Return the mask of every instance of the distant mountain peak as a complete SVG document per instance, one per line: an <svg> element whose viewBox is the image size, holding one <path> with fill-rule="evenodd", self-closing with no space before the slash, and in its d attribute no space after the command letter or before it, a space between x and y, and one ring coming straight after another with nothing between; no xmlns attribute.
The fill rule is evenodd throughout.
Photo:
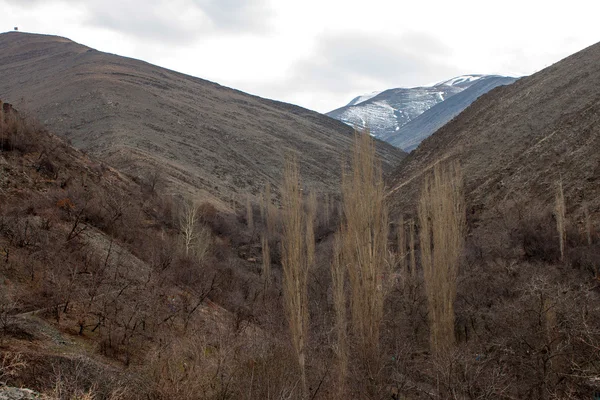
<svg viewBox="0 0 600 400"><path fill-rule="evenodd" d="M482 94L496 86L503 84L511 83L515 79L496 75L470 74L456 77L430 85L411 88L396 88L355 97L345 106L327 113L327 115L354 127L368 127L372 135L407 150L402 145L410 143L410 151L426 137L431 134L430 129L420 129L415 138L403 127L431 108L477 84L478 88L461 97L461 101L452 105L452 112L437 112L439 121L427 122L428 127L440 127L448 121L447 117L457 115L473 101Z"/></svg>
<svg viewBox="0 0 600 400"><path fill-rule="evenodd" d="M472 74L474 75L464 75L458 76L448 80L440 82L433 86L443 86L441 85L450 86L458 86L468 84L472 84L476 81L484 77L489 77L493 75Z"/></svg>
<svg viewBox="0 0 600 400"><path fill-rule="evenodd" d="M374 97L381 93L381 91L376 91L366 94L360 95L351 100L346 106L352 106L357 105Z"/></svg>

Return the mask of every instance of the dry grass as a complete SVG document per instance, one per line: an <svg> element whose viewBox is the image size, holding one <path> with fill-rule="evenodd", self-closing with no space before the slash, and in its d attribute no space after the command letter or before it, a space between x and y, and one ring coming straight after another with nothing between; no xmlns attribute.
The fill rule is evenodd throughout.
<svg viewBox="0 0 600 400"><path fill-rule="evenodd" d="M344 172L342 185L344 220L341 231L343 251L343 262L347 267L351 291L350 301L351 305L352 327L358 343L360 353L371 367L375 367L373 361L377 360L379 351L380 327L383 317L383 278L388 259L387 247L388 229L387 209L384 203L384 186L380 167L376 159L373 140L367 132L361 133L356 132L355 137L351 173Z"/></svg>
<svg viewBox="0 0 600 400"><path fill-rule="evenodd" d="M438 355L449 350L454 344L454 303L456 296L456 288L459 269L459 263L463 248L465 227L465 209L462 191L462 177L459 164L456 162L443 167L439 164L434 168L433 175L426 178L419 202L418 210L420 225L420 235L421 257L424 275L425 286L428 302L428 308L430 327L430 340L431 350Z"/></svg>
<svg viewBox="0 0 600 400"><path fill-rule="evenodd" d="M566 211L564 193L563 189L562 180L559 180L556 185L555 204L555 215L559 240L560 257L560 261L564 261L565 252L566 234Z"/></svg>
<svg viewBox="0 0 600 400"><path fill-rule="evenodd" d="M307 218L304 212L300 182L300 178L297 161L293 156L286 159L283 187L283 216L282 255L283 279L283 290L286 310L292 343L296 353L300 370L303 394L307 394L306 375L306 349L308 333L308 301L307 292L308 262L306 236Z"/></svg>

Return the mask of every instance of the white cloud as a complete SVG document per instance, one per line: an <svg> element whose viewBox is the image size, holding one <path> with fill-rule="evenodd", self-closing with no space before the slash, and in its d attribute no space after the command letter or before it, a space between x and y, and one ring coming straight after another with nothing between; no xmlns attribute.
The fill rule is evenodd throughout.
<svg viewBox="0 0 600 400"><path fill-rule="evenodd" d="M410 2L386 0L357 1L353 0L189 0L0 0L0 30L10 30L15 25L26 31L61 35L100 50L137 58L263 96L291 102L320 111L328 111L344 104L357 94L401 86L416 86L463 73L495 73L517 75L530 74L566 56L600 40L600 25L595 21L600 5L588 0L555 1L513 0L492 3L473 0Z"/></svg>

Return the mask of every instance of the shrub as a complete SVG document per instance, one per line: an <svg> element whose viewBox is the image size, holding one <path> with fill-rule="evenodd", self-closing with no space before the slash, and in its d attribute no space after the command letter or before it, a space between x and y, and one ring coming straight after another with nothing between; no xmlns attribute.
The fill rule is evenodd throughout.
<svg viewBox="0 0 600 400"><path fill-rule="evenodd" d="M559 262L561 255L560 248L558 245L559 241L557 235L556 223L552 214L548 209L544 211L533 211L522 219L514 232L513 238L513 242L522 246L523 251L525 258L531 261L535 260L552 263Z"/></svg>

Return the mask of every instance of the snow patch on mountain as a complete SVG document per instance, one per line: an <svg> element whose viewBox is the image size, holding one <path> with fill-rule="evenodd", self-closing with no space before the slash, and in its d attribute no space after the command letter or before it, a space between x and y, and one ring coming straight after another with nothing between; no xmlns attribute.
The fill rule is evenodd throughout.
<svg viewBox="0 0 600 400"><path fill-rule="evenodd" d="M386 90L369 99L356 104L343 107L326 114L354 127L361 128L368 127L374 136L380 138L386 133L398 131L401 127L431 107L463 89L459 87L443 86L432 88L415 88L409 89L403 88Z"/></svg>
<svg viewBox="0 0 600 400"><path fill-rule="evenodd" d="M473 83L478 80L485 76L482 75L466 75L462 76L456 77L446 81L441 82L435 85L436 86L444 85L449 86L456 86L462 84L469 83Z"/></svg>
<svg viewBox="0 0 600 400"><path fill-rule="evenodd" d="M361 95L356 97L347 104L346 106L350 106L357 105L374 97L381 93L381 91L374 91L374 92L367 94Z"/></svg>

